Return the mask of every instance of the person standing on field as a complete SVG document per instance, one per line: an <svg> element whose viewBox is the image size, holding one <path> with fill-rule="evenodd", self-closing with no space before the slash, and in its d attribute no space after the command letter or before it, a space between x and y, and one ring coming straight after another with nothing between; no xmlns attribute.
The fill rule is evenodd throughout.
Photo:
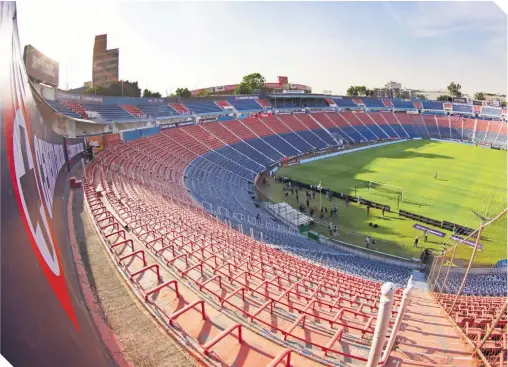
<svg viewBox="0 0 508 367"><path fill-rule="evenodd" d="M426 230L425 229L424 236L424 242L427 242L428 238L428 232L430 231Z"/></svg>
<svg viewBox="0 0 508 367"><path fill-rule="evenodd" d="M419 237L420 236L416 236L414 242L414 247L418 247Z"/></svg>

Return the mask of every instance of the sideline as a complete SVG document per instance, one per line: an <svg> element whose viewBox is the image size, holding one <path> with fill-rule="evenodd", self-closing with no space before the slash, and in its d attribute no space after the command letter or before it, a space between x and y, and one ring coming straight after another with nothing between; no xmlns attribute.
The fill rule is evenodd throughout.
<svg viewBox="0 0 508 367"><path fill-rule="evenodd" d="M407 139L399 139L401 140L397 140L369 145L368 145L356 148L343 150L336 152L323 155L300 160L300 164L303 164L331 157L340 155L347 154L372 148L375 148L399 143L406 142L409 140Z"/></svg>

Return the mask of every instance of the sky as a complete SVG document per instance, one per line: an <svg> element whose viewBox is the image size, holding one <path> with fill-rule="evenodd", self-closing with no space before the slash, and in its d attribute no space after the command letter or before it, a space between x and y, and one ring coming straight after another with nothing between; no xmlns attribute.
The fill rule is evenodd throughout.
<svg viewBox="0 0 508 367"><path fill-rule="evenodd" d="M471 95L478 91L507 94L507 16L492 2L121 2L97 1L63 2L40 1L33 3L18 2L18 25L22 45L31 44L49 57L60 63L60 88L78 88L91 79L93 42L96 34L108 33L108 48L120 48L120 79L140 82L140 86L165 95L181 87L193 89L239 83L244 75L258 71L271 83L279 76L288 76L289 82L310 85L316 94L330 89L336 95L344 94L350 85L365 85L370 88L381 87L388 81L400 82L403 87L414 89L442 90L452 81L462 84L462 91Z"/></svg>

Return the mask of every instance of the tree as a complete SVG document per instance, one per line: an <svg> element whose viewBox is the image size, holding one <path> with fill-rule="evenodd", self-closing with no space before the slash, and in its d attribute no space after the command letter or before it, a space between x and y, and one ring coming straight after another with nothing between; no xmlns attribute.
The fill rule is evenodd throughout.
<svg viewBox="0 0 508 367"><path fill-rule="evenodd" d="M422 94L416 94L416 98L419 100L427 100L426 96Z"/></svg>
<svg viewBox="0 0 508 367"><path fill-rule="evenodd" d="M367 89L366 86L357 86L358 95L361 96L365 96L366 94Z"/></svg>
<svg viewBox="0 0 508 367"><path fill-rule="evenodd" d="M184 98L190 98L191 96L191 92L187 89L189 88L177 88L175 92L176 96Z"/></svg>
<svg viewBox="0 0 508 367"><path fill-rule="evenodd" d="M151 92L150 90L146 89L144 89L143 92L142 97L147 98L151 98L149 97L156 98L160 98L162 97L160 93L158 92Z"/></svg>
<svg viewBox="0 0 508 367"><path fill-rule="evenodd" d="M235 89L233 93L236 94L251 94L253 89L251 86L244 82L241 82Z"/></svg>
<svg viewBox="0 0 508 367"><path fill-rule="evenodd" d="M438 101L449 102L453 101L451 96L444 95L442 95L437 98Z"/></svg>
<svg viewBox="0 0 508 367"><path fill-rule="evenodd" d="M265 78L259 73L251 73L251 74L244 76L241 83L240 82L240 86L242 83L248 86L252 90L258 89L259 90L263 90L264 88ZM240 93L243 94L245 93Z"/></svg>
<svg viewBox="0 0 508 367"><path fill-rule="evenodd" d="M454 97L461 97L461 85L454 82L451 82L448 86L447 88L450 95Z"/></svg>
<svg viewBox="0 0 508 367"><path fill-rule="evenodd" d="M208 95L207 91L205 90L207 89L203 89L199 91L196 96L199 97L203 97Z"/></svg>
<svg viewBox="0 0 508 367"><path fill-rule="evenodd" d="M477 100L485 100L485 94L482 92L478 92L474 94L474 99Z"/></svg>
<svg viewBox="0 0 508 367"><path fill-rule="evenodd" d="M350 86L347 91L347 95L350 96L364 96L369 97L374 95L374 91L370 89L369 89L365 86Z"/></svg>
<svg viewBox="0 0 508 367"><path fill-rule="evenodd" d="M347 95L350 96L358 96L358 90L356 86L350 86L347 90Z"/></svg>
<svg viewBox="0 0 508 367"><path fill-rule="evenodd" d="M118 96L141 97L141 90L138 85L138 82L130 82L127 80L125 81L118 81L112 82L106 86L98 86L90 88L84 90L83 93L88 94L100 95L107 96Z"/></svg>

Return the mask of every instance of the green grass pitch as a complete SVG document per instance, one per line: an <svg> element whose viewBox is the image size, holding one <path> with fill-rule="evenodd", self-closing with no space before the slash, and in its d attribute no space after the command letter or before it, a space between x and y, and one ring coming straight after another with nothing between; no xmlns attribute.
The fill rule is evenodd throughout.
<svg viewBox="0 0 508 367"><path fill-rule="evenodd" d="M358 196L391 206L392 212L382 217L380 210L371 209L368 216L364 206L350 204L346 209L344 201L335 198L330 203L322 193L321 203L329 209L338 204L339 214L337 220L331 220L330 216L323 218L327 223L331 221L339 226L340 232L339 240L364 246L364 236L368 235L376 239L378 250L403 257L419 257L423 247L440 249L450 234L444 239L430 235L428 243L424 243L421 231L411 228L415 221L397 216L397 205L401 209L439 220L446 220L476 229L481 221L473 211L487 217L492 217L506 207L506 180L507 152L465 145L424 140L414 140L365 150L280 169L276 174L316 186L320 181L324 188L330 188L335 191L347 193ZM498 232L500 238L489 238L484 244L484 249L475 258L475 265L490 265L506 257L506 222ZM292 194L286 200L281 185L270 180L270 186L263 185L258 189L276 202L285 201L297 208L296 197ZM404 200L398 203L396 194L366 187L367 181L375 181L404 188ZM472 249L467 246L461 246L457 252L457 259L469 259ZM416 235L420 235L421 248L413 248L413 241ZM311 206L320 207L319 194L311 202ZM324 233L328 231L322 226L314 225L314 229ZM300 195L300 202L306 203L303 191ZM378 228L369 227L370 222L378 224Z"/></svg>

